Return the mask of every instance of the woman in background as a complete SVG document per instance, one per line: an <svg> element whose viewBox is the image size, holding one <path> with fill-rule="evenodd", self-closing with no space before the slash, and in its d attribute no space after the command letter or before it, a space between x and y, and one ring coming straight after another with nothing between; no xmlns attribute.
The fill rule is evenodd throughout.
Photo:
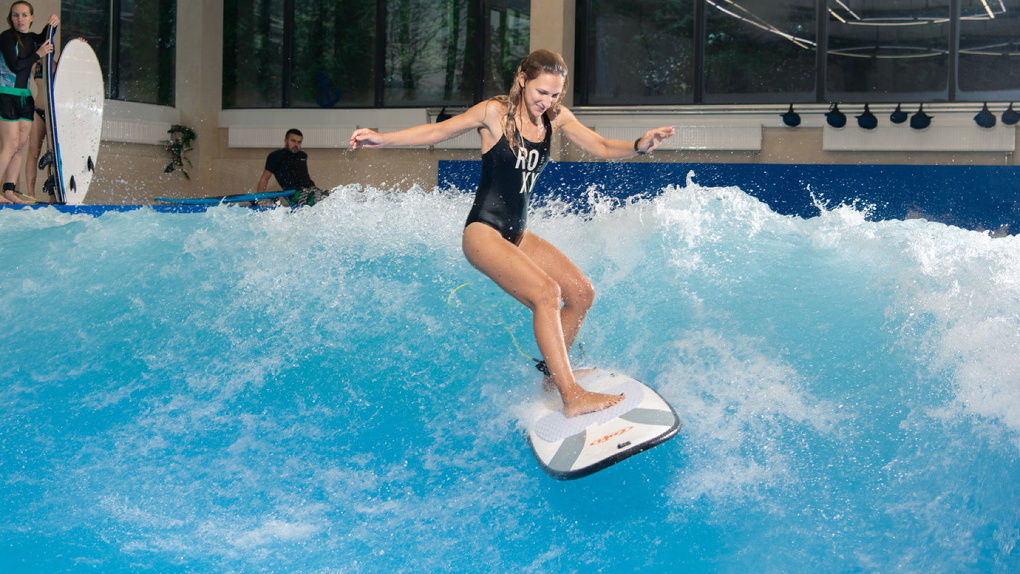
<svg viewBox="0 0 1020 574"><path fill-rule="evenodd" d="M35 107L29 84L34 65L42 58L53 51L53 45L47 38L50 27L57 27L60 19L55 15L51 15L42 33L32 33L30 29L34 21L34 9L29 2L19 1L12 4L7 18L10 28L0 34L0 173L3 177L2 203L26 203L16 192L16 182L21 171L21 151L28 141L35 112Z"/></svg>

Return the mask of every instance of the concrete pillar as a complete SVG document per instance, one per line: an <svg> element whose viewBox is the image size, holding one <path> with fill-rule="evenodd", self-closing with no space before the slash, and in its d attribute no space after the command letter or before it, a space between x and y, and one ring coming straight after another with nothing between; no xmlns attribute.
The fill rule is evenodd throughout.
<svg viewBox="0 0 1020 574"><path fill-rule="evenodd" d="M530 50L543 48L561 53L572 75L574 66L575 6L575 2L566 0L531 0L531 7ZM572 90L568 90L562 103L568 107L572 105Z"/></svg>
<svg viewBox="0 0 1020 574"><path fill-rule="evenodd" d="M176 55L176 107L180 113L181 123L195 130L197 137L193 150L187 154L192 163L191 168L186 168L194 185L209 192L215 192L215 176L212 172L218 146L218 127L219 113L222 103L222 44L224 20L222 0L200 0L198 18L193 5L178 3L178 17ZM189 11L188 16L181 12L185 9Z"/></svg>

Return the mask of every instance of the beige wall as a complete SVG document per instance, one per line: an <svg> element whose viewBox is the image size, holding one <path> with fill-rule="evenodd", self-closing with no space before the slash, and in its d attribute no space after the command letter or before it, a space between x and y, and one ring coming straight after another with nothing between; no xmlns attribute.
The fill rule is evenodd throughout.
<svg viewBox="0 0 1020 574"><path fill-rule="evenodd" d="M531 0L531 27L530 34L531 50L546 49L555 51L561 54L570 70L574 70L574 58L575 2L561 1ZM565 105L571 106L573 102L572 92L568 91L563 101Z"/></svg>
<svg viewBox="0 0 1020 574"><path fill-rule="evenodd" d="M223 9L220 0L191 0L179 4L179 23L177 49L177 107L169 110L107 102L106 122L124 122L149 129L152 135L116 140L105 128L95 181L87 198L88 203L151 203L154 196L188 197L253 192L268 152L282 146L284 130L275 119L284 112L258 111L272 136L270 145L258 148L228 146L229 129L237 126L220 111L221 94ZM769 108L733 111L688 106L671 109L637 108L616 114L615 122L647 127L655 125L710 126L750 125L761 128L760 149L738 151L698 150L663 151L633 161L912 164L967 164L1018 165L1016 154L1009 151L980 152L966 151L825 151L824 106L805 106L803 127L783 128L778 116L781 110ZM311 177L322 187L355 183L383 189L406 189L415 184L429 190L435 185L438 159L478 159L477 149L399 149L346 151L344 141L324 141L307 147ZM543 47L558 50L573 64L574 2L567 0L532 0L532 48ZM159 142L171 123L184 123L199 134L191 158L190 181L178 173L162 173L169 159ZM924 106L935 118L933 126L954 125L969 133L975 129L971 120L979 106ZM557 160L589 160L574 147L558 142ZM572 108L585 123L601 129L600 111ZM294 127L315 128L334 121L310 111L314 118ZM898 130L883 124L871 137L877 142ZM37 13L53 10L58 1L36 1ZM1015 130L1008 131L1012 150L1016 147ZM379 126L357 120L356 125ZM347 111L354 118L363 112ZM853 110L846 110L852 124ZM849 124L845 130L858 130Z"/></svg>

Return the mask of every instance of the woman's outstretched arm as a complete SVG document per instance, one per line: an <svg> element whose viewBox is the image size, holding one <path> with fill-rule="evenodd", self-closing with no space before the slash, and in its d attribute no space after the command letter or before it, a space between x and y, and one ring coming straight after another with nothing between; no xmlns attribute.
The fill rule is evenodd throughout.
<svg viewBox="0 0 1020 574"><path fill-rule="evenodd" d="M649 130L635 142L606 138L584 125L568 109L561 107L558 112L553 123L554 127L560 129L566 137L589 153L607 159L622 159L654 151L662 141L674 135L676 130L672 127L661 127Z"/></svg>
<svg viewBox="0 0 1020 574"><path fill-rule="evenodd" d="M429 145L434 145L475 129L498 127L496 120L499 111L493 107L502 105L493 100L488 100L475 105L464 112L442 122L425 124L389 133L382 133L366 128L361 128L354 131L350 139L350 149L356 149L360 147L369 148Z"/></svg>

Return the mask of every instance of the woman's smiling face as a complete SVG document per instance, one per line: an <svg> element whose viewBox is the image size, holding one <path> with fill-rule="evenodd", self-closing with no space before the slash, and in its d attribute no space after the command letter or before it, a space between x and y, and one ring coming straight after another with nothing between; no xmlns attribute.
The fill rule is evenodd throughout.
<svg viewBox="0 0 1020 574"><path fill-rule="evenodd" d="M562 96L565 83L565 78L561 75L549 73L541 73L532 80L524 82L523 96L523 103L532 119L540 118L545 112L556 105Z"/></svg>

